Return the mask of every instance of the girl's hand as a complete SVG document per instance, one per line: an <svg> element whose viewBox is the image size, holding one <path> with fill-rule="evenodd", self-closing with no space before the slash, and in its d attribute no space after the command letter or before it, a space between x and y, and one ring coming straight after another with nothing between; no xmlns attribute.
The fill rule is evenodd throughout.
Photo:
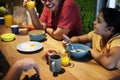
<svg viewBox="0 0 120 80"><path fill-rule="evenodd" d="M65 48L68 44L70 44L71 43L70 38L64 34L63 35L63 39L62 43Z"/></svg>

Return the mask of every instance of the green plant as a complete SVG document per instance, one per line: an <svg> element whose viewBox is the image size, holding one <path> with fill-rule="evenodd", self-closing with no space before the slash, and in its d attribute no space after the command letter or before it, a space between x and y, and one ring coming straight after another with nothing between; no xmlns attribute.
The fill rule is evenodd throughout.
<svg viewBox="0 0 120 80"><path fill-rule="evenodd" d="M93 29L93 21L95 20L96 16L96 8L97 0L75 0L78 5L79 6L82 19L83 30L82 28L82 30L83 34L87 33Z"/></svg>

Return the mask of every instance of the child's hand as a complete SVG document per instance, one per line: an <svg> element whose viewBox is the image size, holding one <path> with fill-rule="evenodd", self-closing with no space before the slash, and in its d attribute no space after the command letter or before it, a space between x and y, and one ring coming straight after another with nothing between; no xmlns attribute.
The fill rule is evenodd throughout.
<svg viewBox="0 0 120 80"><path fill-rule="evenodd" d="M64 42L69 43L71 43L70 39L67 35L63 34L63 38Z"/></svg>
<svg viewBox="0 0 120 80"><path fill-rule="evenodd" d="M68 43L64 40L63 39L62 43L64 47L66 47Z"/></svg>
<svg viewBox="0 0 120 80"><path fill-rule="evenodd" d="M63 39L62 43L64 47L65 47L70 44L71 44L70 38L64 34L63 35Z"/></svg>

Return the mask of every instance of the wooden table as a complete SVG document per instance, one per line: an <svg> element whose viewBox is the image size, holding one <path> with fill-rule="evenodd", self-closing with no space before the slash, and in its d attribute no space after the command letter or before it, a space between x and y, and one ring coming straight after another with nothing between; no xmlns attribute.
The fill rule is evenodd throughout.
<svg viewBox="0 0 120 80"><path fill-rule="evenodd" d="M57 77L53 76L53 74L49 69L49 65L47 65L44 56L46 51L50 49L53 49L59 52L60 51L61 51L65 48L62 45L61 41L58 41L52 38L48 35L46 33L46 40L42 42L39 42L43 45L43 49L37 52L31 53L22 53L18 51L17 51L16 47L19 43L27 41L30 41L28 34L24 31L26 31L26 29L20 29L20 34L16 36L15 40L11 42L6 42L0 41L0 49L2 53L3 54L10 65L10 66L16 61L19 59L21 59L27 57L32 57L36 62L40 69L40 76L41 80L119 80L120 78L120 70L107 70L95 62L93 59L88 61L78 61L71 59L70 61L73 66L69 65L71 66L66 67L62 66L65 72L61 74L60 73ZM0 25L0 35L4 33L11 32L10 28L6 28L4 25ZM23 73L20 80L22 80L25 76L26 75L32 76L35 72L35 71L31 69L32 70L26 71L28 72L23 72Z"/></svg>

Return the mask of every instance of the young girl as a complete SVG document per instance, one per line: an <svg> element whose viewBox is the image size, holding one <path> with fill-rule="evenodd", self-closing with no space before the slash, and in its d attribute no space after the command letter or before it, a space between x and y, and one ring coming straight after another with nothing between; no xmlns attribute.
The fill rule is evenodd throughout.
<svg viewBox="0 0 120 80"><path fill-rule="evenodd" d="M110 8L105 8L101 10L97 18L94 22L94 30L90 32L87 34L81 36L77 36L73 37L70 39L72 43L84 43L91 42L92 44L92 49L90 50L91 54L95 61L96 61L103 66L108 69L118 68L120 67L119 62L120 64L120 12L118 10Z"/></svg>

